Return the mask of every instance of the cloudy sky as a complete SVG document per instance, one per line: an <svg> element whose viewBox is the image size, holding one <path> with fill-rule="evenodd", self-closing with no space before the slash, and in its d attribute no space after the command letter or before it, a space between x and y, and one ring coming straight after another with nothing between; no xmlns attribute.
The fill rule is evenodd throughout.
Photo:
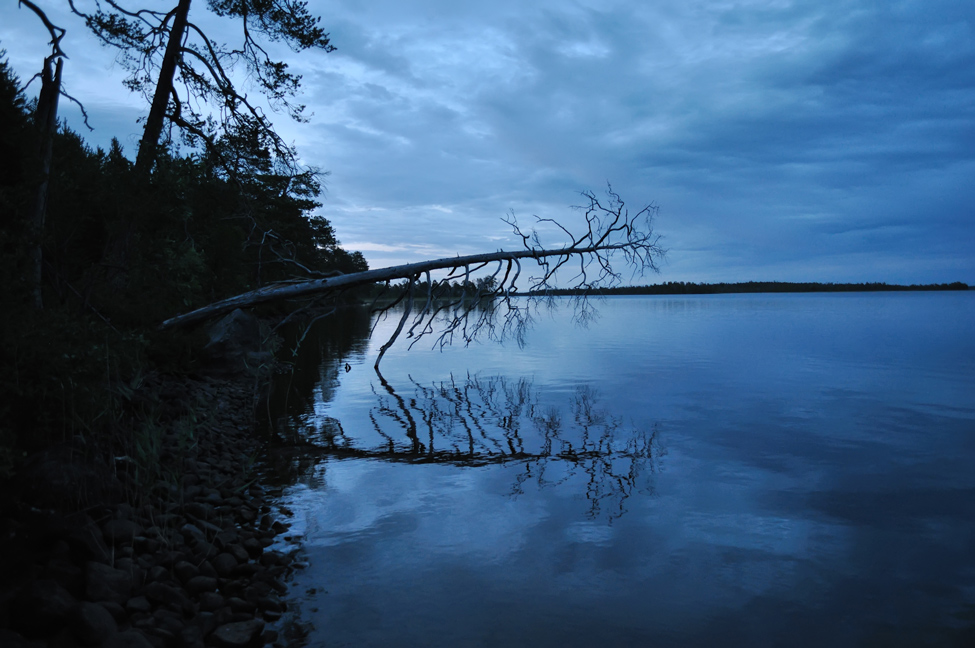
<svg viewBox="0 0 975 648"><path fill-rule="evenodd" d="M636 282L784 280L975 283L975 4L967 0L665 0L493 2L310 0L338 51L284 56L304 77L304 101L312 114L308 125L276 121L307 163L331 171L321 213L332 221L345 247L363 251L372 266L517 246L501 219L510 208L525 222L534 214L571 221L580 190L602 191L608 180L633 207L652 202L660 206L656 227L669 251L660 275ZM85 137L102 147L115 135L133 157L140 134L136 120L147 108L120 86L125 73L114 63L114 53L95 44L58 0L37 1L67 31L67 89L87 105L95 131ZM0 43L23 80L35 73L45 50L46 34L32 14L8 0L0 11ZM192 17L233 44L236 25L207 16L203 0L197 0ZM77 110L64 104L62 113L80 130Z"/></svg>

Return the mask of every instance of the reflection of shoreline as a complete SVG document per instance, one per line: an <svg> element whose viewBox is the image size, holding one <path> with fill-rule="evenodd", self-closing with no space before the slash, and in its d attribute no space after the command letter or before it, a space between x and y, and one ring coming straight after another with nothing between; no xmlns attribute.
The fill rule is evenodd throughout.
<svg viewBox="0 0 975 648"><path fill-rule="evenodd" d="M600 406L596 391L588 387L579 388L571 399L568 410L540 407L538 391L529 379L512 381L500 376L489 377L473 376L423 386L410 376L411 394L401 394L379 373L380 387L372 386L377 400L368 415L374 431L382 441L377 447L359 448L336 419L324 418L287 435L294 442L274 451L278 455L294 452L292 467L278 466L298 481L301 473L314 466L319 457L371 459L379 461L450 465L469 468L516 464L524 466L511 489L512 498L522 494L526 483L533 482L541 489L564 485L575 475L586 475L585 495L589 503L590 517L606 515L611 519L621 516L634 488L652 493L651 478L659 452L656 427L650 431L627 428Z"/></svg>

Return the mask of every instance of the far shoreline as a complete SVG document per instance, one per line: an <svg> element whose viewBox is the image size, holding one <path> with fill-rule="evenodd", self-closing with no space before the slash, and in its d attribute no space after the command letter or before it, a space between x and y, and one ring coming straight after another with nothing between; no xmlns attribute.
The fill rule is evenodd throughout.
<svg viewBox="0 0 975 648"><path fill-rule="evenodd" d="M722 294L802 293L853 292L899 292L966 291L971 288L965 283L959 282L936 284L916 284L906 285L877 282L869 283L776 282L750 282L724 283L669 282L642 286L623 286L610 288L576 289L554 289L543 291L514 293L513 296L595 296L634 295L699 295Z"/></svg>

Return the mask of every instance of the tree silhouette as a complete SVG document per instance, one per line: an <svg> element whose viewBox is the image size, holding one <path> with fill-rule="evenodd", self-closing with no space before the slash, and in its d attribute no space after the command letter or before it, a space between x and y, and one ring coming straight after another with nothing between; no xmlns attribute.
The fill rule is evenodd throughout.
<svg viewBox="0 0 975 648"><path fill-rule="evenodd" d="M665 252L652 226L657 207L650 204L631 214L620 196L608 186L605 202L589 191L582 194L588 203L576 208L584 214L585 229L578 235L551 219L535 219L540 223L554 224L569 240L560 247L544 247L536 230L523 231L512 214L505 220L519 241L521 249L439 259L310 280L271 284L163 321L162 329L197 323L238 309L275 301L339 295L357 287L382 283L386 287L372 304L383 316L402 306L401 318L390 339L381 347L376 363L377 369L384 354L405 330L412 344L431 335L441 347L458 340L468 344L481 333L497 339L513 338L520 341L532 319L537 300L549 298L561 271L574 273L568 279L577 291L577 316L584 320L592 316L592 308L586 297L601 287L620 284L623 273L616 262L637 274L658 270L658 262ZM453 281L460 279L474 290L455 294ZM536 273L524 278L522 260L534 262ZM473 273L486 272L487 276L471 282ZM527 302L515 298L528 294Z"/></svg>
<svg viewBox="0 0 975 648"><path fill-rule="evenodd" d="M235 83L234 68L241 66L274 108L285 110L292 118L301 121L304 106L292 101L300 87L301 76L290 72L286 63L272 59L262 41L283 42L296 51L318 49L327 52L334 50L327 33L319 26L320 19L312 15L301 0L207 0L206 6L214 15L238 21L242 31L239 44L235 49L217 42L190 18L191 0L179 0L174 6L161 10L115 0L96 0L94 8L86 9L80 0L68 0L73 12L85 19L86 26L105 44L119 50L118 60L130 71L125 86L143 95L151 105L137 157L136 169L147 174L154 164L166 121L179 127L188 138L216 150L216 142L226 133L247 133L258 138L261 147L271 150L282 165L296 168L295 153L275 131L266 114Z"/></svg>

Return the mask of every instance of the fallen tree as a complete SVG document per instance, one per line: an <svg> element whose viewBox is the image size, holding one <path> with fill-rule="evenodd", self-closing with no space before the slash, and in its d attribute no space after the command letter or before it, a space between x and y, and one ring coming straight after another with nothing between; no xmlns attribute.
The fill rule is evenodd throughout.
<svg viewBox="0 0 975 648"><path fill-rule="evenodd" d="M577 317L584 320L592 316L592 309L586 298L591 291L620 284L624 276L614 263L619 260L636 275L659 270L657 263L666 254L652 225L658 208L650 203L632 215L619 195L608 186L605 204L590 190L581 194L589 203L578 208L585 218L585 231L577 236L555 220L535 217L537 222L548 224L564 233L570 242L558 248L543 247L537 230L523 231L512 213L505 220L522 243L520 249L438 259L315 279L270 284L169 319L160 324L162 329L190 325L240 309L276 301L337 295L359 286L383 283L387 290L397 290L380 308L378 296L372 306L383 315L402 304L404 308L398 325L389 341L382 346L375 366L413 318L407 336L415 341L432 334L440 346L448 345L458 336L468 343L483 330L501 339L512 335L519 340L532 319L532 304L547 297L557 286L557 274L570 267L575 273L567 283L576 290ZM523 274L522 260L531 260L537 265L537 274L528 277L522 290L517 285ZM462 290L460 296L452 296L451 283L463 279L464 285L476 287L472 295ZM495 316L499 299L504 307L500 327ZM529 294L528 304L515 303L515 296ZM424 306L413 309L419 292ZM405 284L393 285L395 280L405 280ZM495 307L480 308L487 301ZM434 280L434 272L444 273ZM471 278L480 274L476 283Z"/></svg>

